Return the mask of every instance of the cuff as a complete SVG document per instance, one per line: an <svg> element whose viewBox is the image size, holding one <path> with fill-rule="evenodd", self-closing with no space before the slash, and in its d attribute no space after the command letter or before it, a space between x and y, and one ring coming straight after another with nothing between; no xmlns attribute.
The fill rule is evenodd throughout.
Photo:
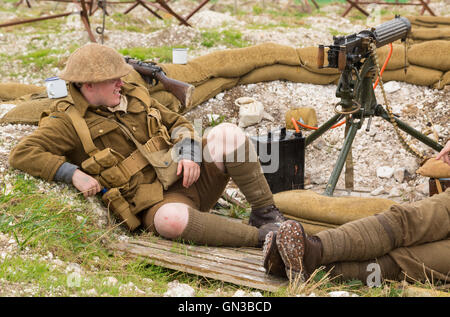
<svg viewBox="0 0 450 317"><path fill-rule="evenodd" d="M68 184L72 184L72 177L76 169L79 167L75 165L67 162L64 162L59 168L56 173L53 180L56 181L60 181L64 182Z"/></svg>

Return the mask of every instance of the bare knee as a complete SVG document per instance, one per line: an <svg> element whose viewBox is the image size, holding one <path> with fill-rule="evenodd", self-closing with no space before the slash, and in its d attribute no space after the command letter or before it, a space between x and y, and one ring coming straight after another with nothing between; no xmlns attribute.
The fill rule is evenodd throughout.
<svg viewBox="0 0 450 317"><path fill-rule="evenodd" d="M156 213L154 219L154 223L156 231L162 236L169 239L180 237L187 225L189 216L188 210L189 206L185 204L181 203L169 203L160 207Z"/></svg>
<svg viewBox="0 0 450 317"><path fill-rule="evenodd" d="M207 146L205 149L209 150L209 155L216 164L224 161L224 157L232 153L244 144L245 144L246 136L244 132L237 126L233 124L229 123L223 123L215 127L210 130L207 136Z"/></svg>

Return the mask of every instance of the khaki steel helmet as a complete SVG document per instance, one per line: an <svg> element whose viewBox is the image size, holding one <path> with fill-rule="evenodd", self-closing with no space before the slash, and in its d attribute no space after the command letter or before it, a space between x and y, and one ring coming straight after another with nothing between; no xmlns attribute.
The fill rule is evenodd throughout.
<svg viewBox="0 0 450 317"><path fill-rule="evenodd" d="M129 74L133 67L125 62L124 57L115 50L107 46L95 43L89 43L77 49L71 54L63 71L57 76L69 82L82 83L95 83L117 78L120 78Z"/></svg>

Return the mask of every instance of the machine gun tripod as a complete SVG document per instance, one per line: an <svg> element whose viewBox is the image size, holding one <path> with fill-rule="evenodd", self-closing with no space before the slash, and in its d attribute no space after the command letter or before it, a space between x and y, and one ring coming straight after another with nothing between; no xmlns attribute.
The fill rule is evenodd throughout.
<svg viewBox="0 0 450 317"><path fill-rule="evenodd" d="M393 124L398 134L398 128L437 151L441 150L442 146L402 121L392 114L387 104L387 110L377 102L373 86L373 80L376 75L380 75L378 63L376 56L376 48L387 44L399 39L404 39L410 28L409 19L398 17L381 25L375 29L363 31L359 33L346 36L334 37L334 45L329 46L328 57L328 68L339 68L342 72L337 87L336 94L341 100L336 104L335 109L336 114L305 139L305 147L310 144L342 119L346 117L346 134L342 148L325 189L324 195L332 196L357 132L363 125L364 121L368 117L367 131L369 131L371 122L374 116L380 117ZM324 46L320 45L319 50L319 67L323 67L324 59ZM382 80L380 85L383 90Z"/></svg>

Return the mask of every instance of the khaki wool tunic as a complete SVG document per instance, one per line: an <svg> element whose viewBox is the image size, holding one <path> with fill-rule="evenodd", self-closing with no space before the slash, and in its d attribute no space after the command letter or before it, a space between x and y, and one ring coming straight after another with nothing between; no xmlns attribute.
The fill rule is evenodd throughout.
<svg viewBox="0 0 450 317"><path fill-rule="evenodd" d="M82 162L90 157L85 151L71 120L65 112L69 106L74 106L85 120L95 146L100 150L110 148L116 151L126 158L136 149L135 144L124 134L115 121L125 125L136 139L143 144L158 133L160 126L157 119L151 116L148 123L146 105L158 111L161 117L161 124L167 128L170 137L175 129L184 128L178 138L168 140L172 145L187 138L195 139L194 131L190 122L180 115L166 108L150 96L148 90L135 82L130 82L125 79L121 92L127 99L128 103L127 113L119 111L112 113L104 107L91 106L73 84L69 84L69 96L55 101L47 112L43 112L38 128L31 135L24 137L11 152L9 162L12 167L22 170L34 176L51 181L62 164L67 161L80 167ZM129 182L129 188L121 191L123 197L127 200L134 211L141 211L155 204L163 199L163 188L156 176L155 169L150 165L148 165L132 176Z"/></svg>

